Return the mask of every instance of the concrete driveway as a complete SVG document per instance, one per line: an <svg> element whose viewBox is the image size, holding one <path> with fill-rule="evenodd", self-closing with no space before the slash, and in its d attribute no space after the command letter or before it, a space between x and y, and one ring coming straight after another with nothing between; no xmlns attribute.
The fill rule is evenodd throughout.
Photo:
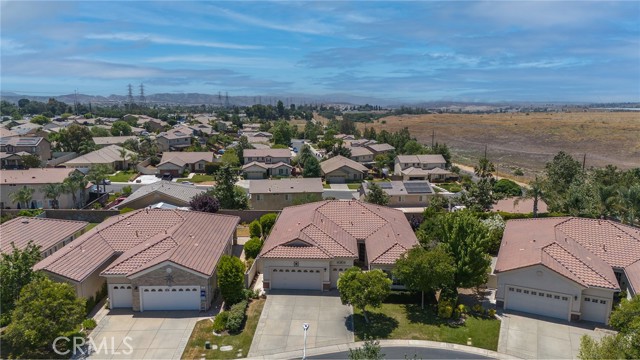
<svg viewBox="0 0 640 360"><path fill-rule="evenodd" d="M309 326L307 334L307 348L343 344L354 341L352 321L352 311L350 307L341 304L337 291L326 292L312 291L281 291L271 290L267 297L249 352L249 357L251 357L299 350L302 355L304 337L303 324L308 322Z"/></svg>
<svg viewBox="0 0 640 360"><path fill-rule="evenodd" d="M150 311L141 313L128 310L111 310L99 323L89 336L95 345L94 351L88 358L95 359L179 359L182 354L194 327L202 314L196 311Z"/></svg>
<svg viewBox="0 0 640 360"><path fill-rule="evenodd" d="M587 335L599 340L610 331L598 328L599 324L584 322L568 322L535 315L509 311L501 314L502 318L498 348L498 352L521 358L532 359L576 359L580 346L580 340L583 335Z"/></svg>

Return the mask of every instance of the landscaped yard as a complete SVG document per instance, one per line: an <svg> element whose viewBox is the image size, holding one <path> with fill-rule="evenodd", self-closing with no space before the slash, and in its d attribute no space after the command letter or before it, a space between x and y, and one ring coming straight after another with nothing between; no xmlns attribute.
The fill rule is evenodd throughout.
<svg viewBox="0 0 640 360"><path fill-rule="evenodd" d="M183 181L189 181L195 183L200 183L204 182L213 181L214 180L212 175L200 174L195 174L191 179L187 178L180 178L176 180L179 183Z"/></svg>
<svg viewBox="0 0 640 360"><path fill-rule="evenodd" d="M127 170L125 171L120 171L113 175L110 176L107 178L113 182L128 182L132 176L136 175L138 171L132 170Z"/></svg>
<svg viewBox="0 0 640 360"><path fill-rule="evenodd" d="M229 335L217 336L213 335L213 321L206 319L198 322L195 327L192 333L186 348L182 355L182 359L198 359L202 358L211 359L233 359L237 358L238 351L242 349L242 357L246 357L248 353L266 299L259 299L251 302L247 310L247 318L245 326L242 332L236 335ZM217 346L218 350L209 350L205 349L205 341L210 341L211 344ZM233 346L233 350L224 352L219 350L220 346L230 345Z"/></svg>
<svg viewBox="0 0 640 360"><path fill-rule="evenodd" d="M443 183L439 184L434 184L449 191L454 193L459 192L463 189L462 188L459 184L455 183Z"/></svg>
<svg viewBox="0 0 640 360"><path fill-rule="evenodd" d="M348 183L347 185L349 189L353 190L357 190L361 187L361 183Z"/></svg>
<svg viewBox="0 0 640 360"><path fill-rule="evenodd" d="M442 320L435 315L434 305L425 305L425 310L421 309L419 304L383 303L382 307L377 309L366 309L371 323L366 323L359 309L354 309L355 336L357 341L363 340L367 337L379 339L406 339L439 341L466 345L470 337L472 346L493 350L497 350L500 327L500 320L468 315L465 324L460 326L449 325L446 321Z"/></svg>
<svg viewBox="0 0 640 360"><path fill-rule="evenodd" d="M323 189L331 189L331 184L325 183L323 185Z"/></svg>

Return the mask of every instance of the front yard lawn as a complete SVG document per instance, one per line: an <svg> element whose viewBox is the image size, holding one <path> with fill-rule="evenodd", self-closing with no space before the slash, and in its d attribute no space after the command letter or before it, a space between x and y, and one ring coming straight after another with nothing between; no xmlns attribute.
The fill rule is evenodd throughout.
<svg viewBox="0 0 640 360"><path fill-rule="evenodd" d="M258 299L251 302L248 307L247 312L247 318L244 329L240 334L217 336L213 335L213 322L208 319L202 320L197 323L190 337L186 348L182 355L182 359L198 359L203 358L202 353L206 359L233 359L237 358L238 351L242 350L242 357L246 357L248 353L266 299ZM204 347L207 340L213 345L218 345L218 350L208 350ZM220 351L219 347L229 345L233 346L233 350L224 352Z"/></svg>
<svg viewBox="0 0 640 360"><path fill-rule="evenodd" d="M450 192L455 193L460 192L462 189L461 185L460 185L456 183L442 183L440 184L436 183L435 185L445 189Z"/></svg>
<svg viewBox="0 0 640 360"><path fill-rule="evenodd" d="M200 174L195 174L191 179L187 178L180 178L176 180L179 183L183 181L189 181L195 183L199 183L213 181L213 177L212 175Z"/></svg>
<svg viewBox="0 0 640 360"><path fill-rule="evenodd" d="M125 171L120 171L113 175L110 176L107 178L113 182L127 182L135 175L137 175L137 171L133 170L127 170Z"/></svg>
<svg viewBox="0 0 640 360"><path fill-rule="evenodd" d="M361 183L348 183L347 185L349 189L353 190L357 190L361 187Z"/></svg>
<svg viewBox="0 0 640 360"><path fill-rule="evenodd" d="M323 189L331 189L331 184L327 183L324 183L323 185Z"/></svg>
<svg viewBox="0 0 640 360"><path fill-rule="evenodd" d="M467 341L470 337L472 346L496 351L500 329L500 320L472 316L468 315L465 324L460 326L450 325L436 316L433 305L425 305L425 310L421 309L419 304L409 304L383 303L382 307L377 309L366 309L370 321L368 325L359 309L354 309L354 323L356 340L361 341L368 337L379 339L404 339L437 341L467 345Z"/></svg>

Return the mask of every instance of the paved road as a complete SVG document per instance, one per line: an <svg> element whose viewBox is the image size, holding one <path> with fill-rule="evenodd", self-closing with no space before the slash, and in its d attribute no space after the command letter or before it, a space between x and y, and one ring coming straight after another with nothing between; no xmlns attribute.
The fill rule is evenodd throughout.
<svg viewBox="0 0 640 360"><path fill-rule="evenodd" d="M443 349L438 349L418 347L383 347L381 353L385 354L385 359L491 359L490 357L486 357L476 354L459 351ZM349 351L326 354L306 357L309 359L345 359L349 358Z"/></svg>

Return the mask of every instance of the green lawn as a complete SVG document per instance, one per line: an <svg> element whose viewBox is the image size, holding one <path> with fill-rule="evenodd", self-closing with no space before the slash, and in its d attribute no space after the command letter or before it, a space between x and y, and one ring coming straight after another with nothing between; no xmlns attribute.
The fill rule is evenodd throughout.
<svg viewBox="0 0 640 360"><path fill-rule="evenodd" d="M100 223L89 223L89 225L84 229L87 231L91 230L93 228L99 224Z"/></svg>
<svg viewBox="0 0 640 360"><path fill-rule="evenodd" d="M325 183L323 185L323 189L331 189L331 184Z"/></svg>
<svg viewBox="0 0 640 360"><path fill-rule="evenodd" d="M353 190L357 190L361 187L361 183L348 183L347 185L349 189Z"/></svg>
<svg viewBox="0 0 640 360"><path fill-rule="evenodd" d="M128 170L126 171L120 171L113 175L107 178L113 182L128 182L132 176L137 174L137 171L133 170Z"/></svg>
<svg viewBox="0 0 640 360"><path fill-rule="evenodd" d="M461 185L460 185L456 183L444 183L440 184L434 184L449 191L454 193L456 192L460 192L462 189Z"/></svg>
<svg viewBox="0 0 640 360"><path fill-rule="evenodd" d="M243 357L247 356L258 322L266 300L260 299L258 300L253 300L248 307L246 324L242 332L236 335L230 335L216 336L212 334L213 328L213 322L208 319L202 320L197 323L191 335L188 343L182 355L182 359L199 359L203 357L209 359L235 359L239 350L242 350ZM229 345L233 346L233 350L225 352L217 350L205 350L204 345L207 340L213 345L222 346Z"/></svg>
<svg viewBox="0 0 640 360"><path fill-rule="evenodd" d="M178 184L179 183L183 181L189 181L194 183L198 183L212 181L214 180L212 175L200 174L195 174L191 179L187 178L181 178L177 179Z"/></svg>
<svg viewBox="0 0 640 360"><path fill-rule="evenodd" d="M464 325L460 326L453 326L435 316L433 305L425 305L425 310L421 309L419 304L407 304L385 303L378 309L366 309L371 323L366 323L359 309L354 309L354 319L356 340L360 341L368 337L379 339L404 339L437 341L467 345L467 341L470 337L472 346L496 351L497 347L500 328L500 320L468 316Z"/></svg>

